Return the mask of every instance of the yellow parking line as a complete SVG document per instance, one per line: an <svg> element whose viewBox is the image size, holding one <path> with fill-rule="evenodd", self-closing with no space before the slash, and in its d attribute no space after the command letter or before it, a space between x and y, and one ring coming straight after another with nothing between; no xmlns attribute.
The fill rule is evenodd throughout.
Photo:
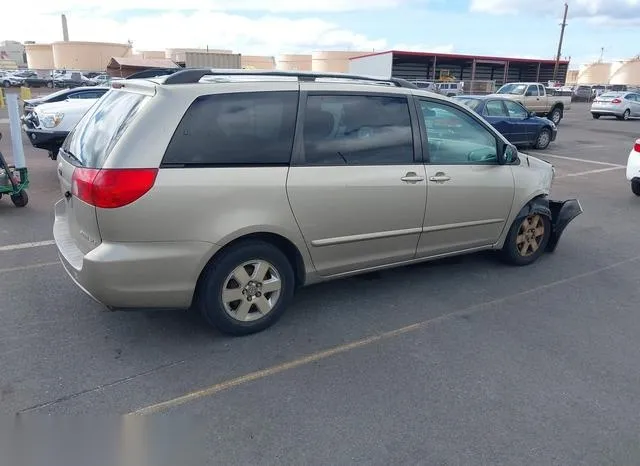
<svg viewBox="0 0 640 466"><path fill-rule="evenodd" d="M505 301L541 291L563 284L584 278L640 260L640 255L619 262L584 273L563 279L515 294L471 306L467 308L386 332L341 345L300 358L264 369L253 372L162 402L138 409L128 415L149 415L182 405L188 402L198 400L241 385L293 369L378 342L422 329L439 322L463 315L469 315Z"/></svg>

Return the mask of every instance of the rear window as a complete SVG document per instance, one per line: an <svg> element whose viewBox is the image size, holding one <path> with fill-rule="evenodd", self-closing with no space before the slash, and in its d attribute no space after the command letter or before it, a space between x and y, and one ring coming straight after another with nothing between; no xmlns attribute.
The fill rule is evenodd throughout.
<svg viewBox="0 0 640 466"><path fill-rule="evenodd" d="M167 148L162 165L195 166L239 166L288 165L291 156L298 104L298 93L294 91L262 92L217 94L198 97L191 105L180 122Z"/></svg>
<svg viewBox="0 0 640 466"><path fill-rule="evenodd" d="M91 108L85 114L66 139L62 147L63 151L77 164L90 168L101 168L104 164L112 149L133 120L147 98L143 95L124 91L111 90Z"/></svg>

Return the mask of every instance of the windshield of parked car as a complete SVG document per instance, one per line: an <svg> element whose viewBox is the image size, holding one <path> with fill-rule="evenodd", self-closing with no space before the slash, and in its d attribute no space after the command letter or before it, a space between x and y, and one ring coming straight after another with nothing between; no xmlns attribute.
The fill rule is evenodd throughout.
<svg viewBox="0 0 640 466"><path fill-rule="evenodd" d="M500 88L497 92L499 94L523 95L527 88L527 84L506 84Z"/></svg>
<svg viewBox="0 0 640 466"><path fill-rule="evenodd" d="M480 107L482 102L480 99L465 97L456 97L455 100L465 105L475 111L477 111L479 107Z"/></svg>

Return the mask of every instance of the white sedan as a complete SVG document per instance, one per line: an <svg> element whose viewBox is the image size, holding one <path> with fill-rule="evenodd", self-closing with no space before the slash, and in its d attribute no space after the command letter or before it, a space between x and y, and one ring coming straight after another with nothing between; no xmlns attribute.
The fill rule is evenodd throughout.
<svg viewBox="0 0 640 466"><path fill-rule="evenodd" d="M631 189L635 195L640 196L640 138L635 142L634 146L629 155L626 173L627 180L631 182Z"/></svg>

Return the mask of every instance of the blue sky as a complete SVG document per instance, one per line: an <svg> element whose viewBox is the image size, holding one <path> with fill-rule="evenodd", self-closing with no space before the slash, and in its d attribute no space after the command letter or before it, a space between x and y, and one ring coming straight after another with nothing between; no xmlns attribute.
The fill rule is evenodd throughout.
<svg viewBox="0 0 640 466"><path fill-rule="evenodd" d="M25 28L24 13L14 1L2 7L3 24L0 39L48 41L60 40L59 13L67 13L72 40L132 41L135 48L142 50L161 50L168 47L204 47L230 49L241 53L274 55L319 50L346 49L364 51L399 49L442 51L460 53L552 58L556 51L564 2L560 0L183 0L94 1L89 0L32 0L29 16L30 28ZM640 54L640 0L569 0L569 18L562 55L571 57L574 66L597 59L603 46L605 60L623 59Z"/></svg>

